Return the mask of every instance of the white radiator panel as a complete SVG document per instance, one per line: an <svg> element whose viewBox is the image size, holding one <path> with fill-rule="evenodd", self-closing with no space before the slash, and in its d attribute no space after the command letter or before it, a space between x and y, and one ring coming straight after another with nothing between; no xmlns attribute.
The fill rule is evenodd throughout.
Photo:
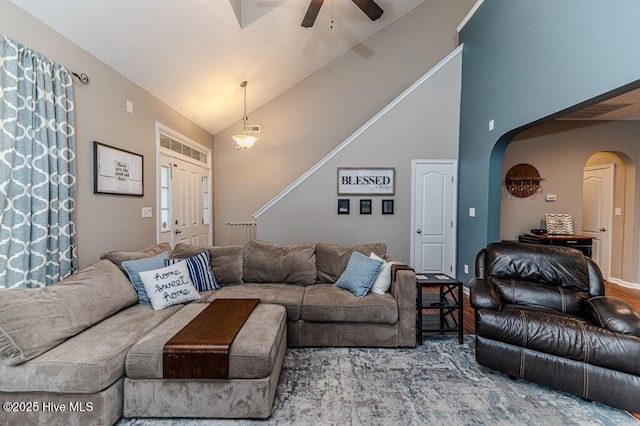
<svg viewBox="0 0 640 426"><path fill-rule="evenodd" d="M257 230L257 222L226 222L224 245L242 245L252 240L256 240Z"/></svg>

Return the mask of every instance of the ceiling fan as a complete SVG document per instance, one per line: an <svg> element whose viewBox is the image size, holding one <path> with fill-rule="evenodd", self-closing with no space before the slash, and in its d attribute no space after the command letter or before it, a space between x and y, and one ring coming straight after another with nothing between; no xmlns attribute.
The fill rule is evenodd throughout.
<svg viewBox="0 0 640 426"><path fill-rule="evenodd" d="M379 18L380 18L384 11L374 0L352 0L373 22ZM324 0L311 0L309 7L302 22L301 26L307 28L312 27L315 21Z"/></svg>

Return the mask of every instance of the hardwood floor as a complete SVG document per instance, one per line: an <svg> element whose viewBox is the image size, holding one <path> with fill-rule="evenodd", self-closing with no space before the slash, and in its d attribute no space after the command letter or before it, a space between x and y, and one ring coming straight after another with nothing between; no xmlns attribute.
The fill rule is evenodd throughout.
<svg viewBox="0 0 640 426"><path fill-rule="evenodd" d="M640 311L640 290L631 289L607 282L605 284L605 294L608 296L616 297L625 301L633 306ZM463 312L464 320L464 334L475 334L474 311L469 302L469 297L464 293L464 300L463 304L464 308ZM637 414L631 413L636 419L640 420L640 413Z"/></svg>

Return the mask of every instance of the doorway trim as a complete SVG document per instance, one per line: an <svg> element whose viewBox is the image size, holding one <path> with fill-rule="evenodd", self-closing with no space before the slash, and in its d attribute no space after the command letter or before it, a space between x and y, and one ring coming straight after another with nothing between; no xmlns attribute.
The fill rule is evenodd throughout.
<svg viewBox="0 0 640 426"><path fill-rule="evenodd" d="M160 243L161 233L161 154L195 164L201 166L209 171L209 184L212 185L213 181L211 172L212 166L212 150L165 125L156 121L155 126L155 178L156 186L155 190L156 196L156 204L155 208L156 212L155 220L156 232L156 242ZM199 161L177 152L161 146L161 137L163 135L205 154L206 156L206 163ZM209 197L208 204L210 215L210 226L213 227L213 223L212 217L213 197ZM209 232L210 239L209 244L214 240L213 228Z"/></svg>

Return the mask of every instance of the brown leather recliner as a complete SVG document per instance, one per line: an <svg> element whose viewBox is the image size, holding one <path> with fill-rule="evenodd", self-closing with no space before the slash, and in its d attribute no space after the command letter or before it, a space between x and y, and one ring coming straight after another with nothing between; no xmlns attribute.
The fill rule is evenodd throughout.
<svg viewBox="0 0 640 426"><path fill-rule="evenodd" d="M596 264L577 250L561 247L514 243L492 243L478 253L476 261L476 277L470 281L470 302L475 311L476 339L476 359L479 364L508 374L632 412L640 412L640 314L632 306L618 299L604 296L604 281Z"/></svg>

